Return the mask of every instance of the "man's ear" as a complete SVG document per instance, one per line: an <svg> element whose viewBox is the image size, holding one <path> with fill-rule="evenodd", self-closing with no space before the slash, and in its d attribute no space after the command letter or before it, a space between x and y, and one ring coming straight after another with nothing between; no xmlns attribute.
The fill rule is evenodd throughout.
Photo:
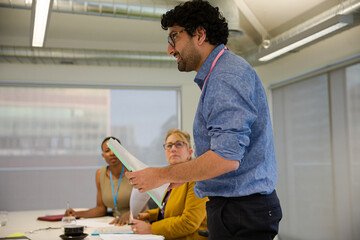
<svg viewBox="0 0 360 240"><path fill-rule="evenodd" d="M198 45L202 45L206 40L207 39L206 32L205 28L204 28L200 26L196 29L195 36L196 34L196 38Z"/></svg>

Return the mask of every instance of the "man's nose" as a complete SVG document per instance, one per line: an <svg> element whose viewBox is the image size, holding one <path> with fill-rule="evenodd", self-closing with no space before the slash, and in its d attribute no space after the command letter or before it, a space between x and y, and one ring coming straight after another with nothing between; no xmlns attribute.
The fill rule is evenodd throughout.
<svg viewBox="0 0 360 240"><path fill-rule="evenodd" d="M174 47L172 47L169 43L168 45L167 54L169 55L173 55L175 51Z"/></svg>

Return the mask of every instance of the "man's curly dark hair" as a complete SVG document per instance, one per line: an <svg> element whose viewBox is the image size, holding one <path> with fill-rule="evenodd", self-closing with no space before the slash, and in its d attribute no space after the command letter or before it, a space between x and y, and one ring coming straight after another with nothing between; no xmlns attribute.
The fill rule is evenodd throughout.
<svg viewBox="0 0 360 240"><path fill-rule="evenodd" d="M203 27L206 31L207 40L213 45L226 44L228 40L229 31L228 29L228 25L225 18L221 14L218 7L214 7L210 5L207 1L199 0L194 0L183 3L177 6L173 9L163 14L161 21L162 28L166 30L170 27L177 25L185 28L186 32L193 36L195 35L195 32L198 27Z"/></svg>

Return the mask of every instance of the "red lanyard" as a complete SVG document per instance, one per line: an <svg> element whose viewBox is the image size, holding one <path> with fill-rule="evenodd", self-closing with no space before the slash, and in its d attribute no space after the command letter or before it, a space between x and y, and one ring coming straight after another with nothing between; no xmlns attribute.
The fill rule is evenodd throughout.
<svg viewBox="0 0 360 240"><path fill-rule="evenodd" d="M227 49L226 45L218 54L214 60L212 64L211 68L205 79L202 89L202 92L204 88L207 80L216 63L222 54L224 53L225 49Z"/></svg>

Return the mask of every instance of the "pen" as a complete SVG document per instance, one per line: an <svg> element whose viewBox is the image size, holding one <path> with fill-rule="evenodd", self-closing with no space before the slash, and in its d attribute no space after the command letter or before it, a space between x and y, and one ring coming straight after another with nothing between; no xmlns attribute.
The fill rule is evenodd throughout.
<svg viewBox="0 0 360 240"><path fill-rule="evenodd" d="M68 200L67 203L67 207L66 211L68 214L68 216L72 216L72 214L69 209L70 209L70 205Z"/></svg>
<svg viewBox="0 0 360 240"><path fill-rule="evenodd" d="M134 225L134 223L129 223L126 225Z"/></svg>

